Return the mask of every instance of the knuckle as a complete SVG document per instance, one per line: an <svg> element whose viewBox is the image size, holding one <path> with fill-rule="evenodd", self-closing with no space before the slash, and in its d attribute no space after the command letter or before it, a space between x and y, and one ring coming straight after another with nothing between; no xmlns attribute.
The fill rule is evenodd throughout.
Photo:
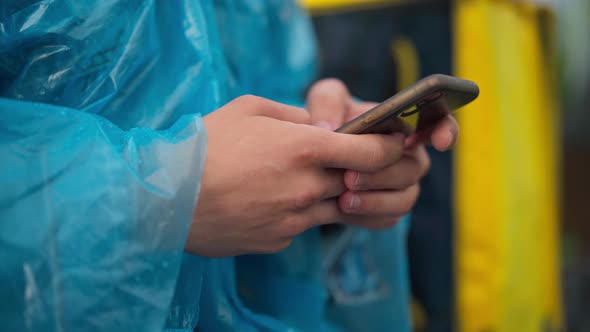
<svg viewBox="0 0 590 332"><path fill-rule="evenodd" d="M311 114L308 112L303 112L301 115L301 121L302 123L310 125L311 123Z"/></svg>
<svg viewBox="0 0 590 332"><path fill-rule="evenodd" d="M306 144L296 144L297 148L293 155L293 160L296 165L307 165L314 161L319 159L320 156L319 151L314 145Z"/></svg>
<svg viewBox="0 0 590 332"><path fill-rule="evenodd" d="M235 111L250 113L254 113L259 112L263 108L262 106L265 101L263 98L252 95L243 95L236 98L230 103Z"/></svg>
<svg viewBox="0 0 590 332"><path fill-rule="evenodd" d="M304 209L311 207L316 201L318 201L321 196L321 194L318 190L314 190L307 188L296 194L293 200L293 208L297 210Z"/></svg>
<svg viewBox="0 0 590 332"><path fill-rule="evenodd" d="M400 144L396 144L395 146L389 154L389 162L393 163L401 160L404 156L404 147L403 142Z"/></svg>
<svg viewBox="0 0 590 332"><path fill-rule="evenodd" d="M431 167L431 161L426 151L422 150L416 155L408 158L409 167L408 175L408 184L415 184L419 183L422 178L427 174Z"/></svg>
<svg viewBox="0 0 590 332"><path fill-rule="evenodd" d="M419 184L416 184L413 189L414 190L413 195L414 193L414 202L416 201L420 194L421 188Z"/></svg>
<svg viewBox="0 0 590 332"><path fill-rule="evenodd" d="M268 254L272 254L277 253L284 250L288 248L292 242L292 241L291 237L287 239L281 239L265 245L261 247L258 251L259 253Z"/></svg>
<svg viewBox="0 0 590 332"><path fill-rule="evenodd" d="M401 217L393 216L385 218L384 218L382 223L379 225L381 228L382 229L386 229L391 228L397 225L401 219Z"/></svg>
<svg viewBox="0 0 590 332"><path fill-rule="evenodd" d="M408 189L407 195L406 199L402 201L400 206L396 214L396 215L401 216L408 214L411 211L415 204L419 195L419 185L414 185Z"/></svg>
<svg viewBox="0 0 590 332"><path fill-rule="evenodd" d="M288 238L299 235L304 232L307 228L308 223L302 218L294 215L284 219L279 225L277 233L277 237L282 238Z"/></svg>
<svg viewBox="0 0 590 332"><path fill-rule="evenodd" d="M236 98L235 101L239 103L250 104L254 104L261 103L264 99L260 97L249 94L245 94L247 95L243 95Z"/></svg>
<svg viewBox="0 0 590 332"><path fill-rule="evenodd" d="M421 176L423 176L427 174L430 170L432 166L432 163L430 158L428 154L425 150L422 150L422 158L419 159L421 174Z"/></svg>
<svg viewBox="0 0 590 332"><path fill-rule="evenodd" d="M403 216L409 213L411 210L413 206L413 201L408 201L399 207L400 208L396 211L395 215L399 217Z"/></svg>
<svg viewBox="0 0 590 332"><path fill-rule="evenodd" d="M280 241L276 244L274 248L274 252L278 252L282 251L286 249L291 245L292 241L291 237L287 239L284 239Z"/></svg>

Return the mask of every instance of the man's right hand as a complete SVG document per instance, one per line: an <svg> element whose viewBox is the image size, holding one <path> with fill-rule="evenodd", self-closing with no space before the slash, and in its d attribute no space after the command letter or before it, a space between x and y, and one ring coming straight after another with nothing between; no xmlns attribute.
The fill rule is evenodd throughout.
<svg viewBox="0 0 590 332"><path fill-rule="evenodd" d="M346 190L343 178L344 169L362 172L376 172L398 161L403 154L403 136L377 135L347 135L324 130L310 125L310 115L303 110L253 96L242 96L204 118L207 133L208 147L199 200L194 216L186 246L187 251L208 257L222 257L253 253L273 253L288 247L293 237L312 227L332 222L345 217L338 207L338 196Z"/></svg>

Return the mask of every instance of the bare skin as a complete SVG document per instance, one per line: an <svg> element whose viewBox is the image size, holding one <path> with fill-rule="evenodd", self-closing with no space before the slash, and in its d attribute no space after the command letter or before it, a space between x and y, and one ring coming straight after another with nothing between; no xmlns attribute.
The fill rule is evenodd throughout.
<svg viewBox="0 0 590 332"><path fill-rule="evenodd" d="M359 136L333 133L310 125L310 115L303 110L252 96L244 96L237 99L204 118L208 136L208 152L202 179L201 195L195 212L186 247L187 251L210 257L222 257L250 253L268 253L280 251L289 245L292 238L309 228L341 219L345 216L339 208L338 197L346 190L343 178L343 168L363 172L375 172L397 162L401 157L403 150L403 136L373 135Z"/></svg>
<svg viewBox="0 0 590 332"><path fill-rule="evenodd" d="M451 115L439 122L434 128L406 138L403 154L397 162L375 172L360 172L353 170L347 170L344 175L344 180L347 190L339 197L339 207L348 215L343 221L360 226L373 229L387 228L396 224L410 209L417 199L419 191L419 181L426 173L430 166L430 161L425 149L424 144L431 144L440 151L448 150L455 144L459 131L456 121ZM316 83L310 90L307 99L307 109L310 113L313 125L330 130L335 130L346 122L355 118L376 105L370 102L358 102L353 99L346 87L341 81L333 79L326 79Z"/></svg>
<svg viewBox="0 0 590 332"><path fill-rule="evenodd" d="M430 139L435 147L443 149L450 148L455 140L458 129L452 118L446 119L426 137L405 138L402 134L386 135L351 135L335 133L330 130L370 108L371 104L354 102L343 84L334 80L319 81L312 89L308 97L308 111L252 96L244 96L236 99L204 118L208 136L208 152L202 181L200 198L196 209L185 249L189 252L210 257L224 257L255 253L275 253L288 247L293 238L309 228L338 221L370 228L384 228L393 226L400 217L408 213L414 204L419 190L418 182L428 169L429 163L423 144Z"/></svg>

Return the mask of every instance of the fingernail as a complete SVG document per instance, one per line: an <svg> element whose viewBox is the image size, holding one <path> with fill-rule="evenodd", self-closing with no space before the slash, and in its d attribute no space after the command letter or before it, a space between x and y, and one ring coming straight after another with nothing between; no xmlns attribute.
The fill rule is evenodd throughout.
<svg viewBox="0 0 590 332"><path fill-rule="evenodd" d="M454 134L450 131L448 133L448 140L445 146L444 150L448 150L452 147Z"/></svg>
<svg viewBox="0 0 590 332"><path fill-rule="evenodd" d="M363 185L365 181L365 177L360 174L360 172L356 172L353 184L354 188L357 189L362 185Z"/></svg>
<svg viewBox="0 0 590 332"><path fill-rule="evenodd" d="M325 129L330 130L332 131L336 129L334 125L329 122L325 121L319 121L315 123L314 122L314 126Z"/></svg>
<svg viewBox="0 0 590 332"><path fill-rule="evenodd" d="M355 195L354 194L351 198L349 208L350 211L354 211L358 209L359 209L361 203L360 198L359 196Z"/></svg>

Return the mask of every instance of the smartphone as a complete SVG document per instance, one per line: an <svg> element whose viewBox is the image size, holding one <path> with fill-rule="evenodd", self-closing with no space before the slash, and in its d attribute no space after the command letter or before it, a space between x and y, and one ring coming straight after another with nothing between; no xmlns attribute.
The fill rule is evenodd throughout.
<svg viewBox="0 0 590 332"><path fill-rule="evenodd" d="M479 96L479 89L476 83L455 77L441 74L436 74L424 78L393 96L337 129L335 132L353 134L387 134L397 132L401 132L409 135L416 131L433 126L437 122L452 112L471 102Z"/></svg>

